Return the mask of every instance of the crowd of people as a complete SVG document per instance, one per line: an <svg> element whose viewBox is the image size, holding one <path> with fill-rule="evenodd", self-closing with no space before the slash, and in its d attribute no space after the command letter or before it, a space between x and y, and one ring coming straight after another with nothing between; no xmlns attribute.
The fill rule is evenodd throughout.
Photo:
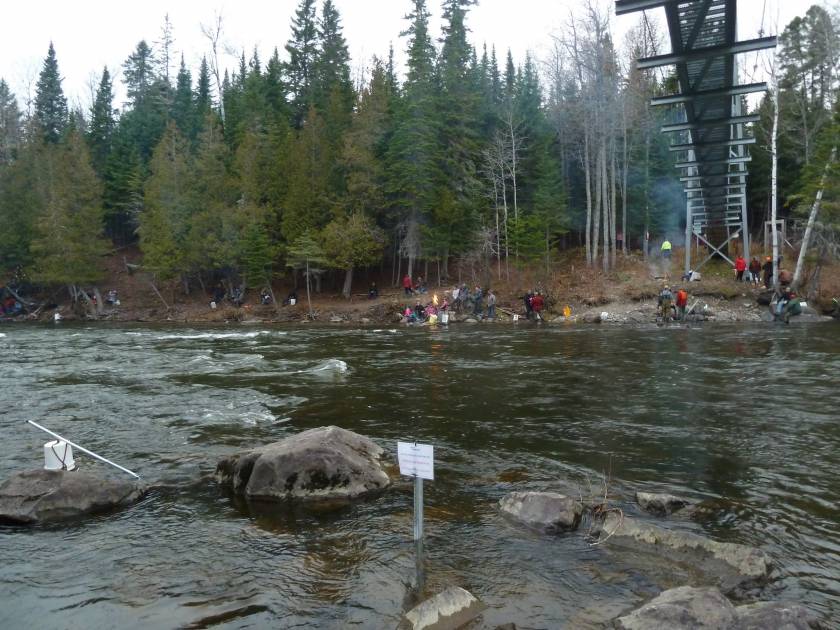
<svg viewBox="0 0 840 630"><path fill-rule="evenodd" d="M688 292L683 288L678 289L675 295L669 286L665 285L658 296L659 316L665 323L671 320L681 321L685 321L689 313L687 312L688 298Z"/></svg>
<svg viewBox="0 0 840 630"><path fill-rule="evenodd" d="M754 255L749 263L741 254L736 257L734 269L735 275L735 280L739 282L747 282L757 287L763 283L764 287L769 289L772 285L773 273L772 257L766 256L764 264Z"/></svg>

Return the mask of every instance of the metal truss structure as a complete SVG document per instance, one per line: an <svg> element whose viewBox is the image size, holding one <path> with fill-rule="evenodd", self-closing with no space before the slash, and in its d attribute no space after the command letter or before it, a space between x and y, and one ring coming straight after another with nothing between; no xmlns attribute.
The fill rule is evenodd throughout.
<svg viewBox="0 0 840 630"><path fill-rule="evenodd" d="M691 245L693 236L710 247L712 252L695 270L701 267L716 254L731 261L723 249L733 240L742 236L744 256L749 260L750 248L747 209L746 182L750 157L746 148L756 140L748 134L747 125L758 121L758 116L745 114L745 94L767 90L766 83L738 84L737 54L776 47L776 36L737 42L737 0L616 0L616 15L662 7L665 11L672 49L671 53L637 60L639 70L675 65L680 94L653 98L652 106L673 106L681 114L681 122L662 126L662 132L672 134L676 139L669 149L678 155L675 166L682 171L681 181L686 195L685 272L691 269ZM716 247L709 239L724 235L726 240Z"/></svg>

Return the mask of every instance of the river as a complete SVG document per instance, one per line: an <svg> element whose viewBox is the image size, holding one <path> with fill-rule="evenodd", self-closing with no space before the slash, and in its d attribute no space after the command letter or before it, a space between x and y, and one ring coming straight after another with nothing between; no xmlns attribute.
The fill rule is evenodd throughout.
<svg viewBox="0 0 840 630"><path fill-rule="evenodd" d="M142 502L126 510L71 523L36 528L0 527L0 628L175 628L179 627L394 628L405 609L414 578L410 483L403 481L381 497L326 514L297 509L253 514L217 489L211 475L220 456L330 423L368 435L395 454L397 440L410 439L435 444L436 480L426 484L426 570L430 593L450 583L466 587L490 607L483 616L487 627L514 621L519 628L590 628L680 582L681 568L641 569L633 559L587 543L580 533L553 538L525 531L498 516L497 501L510 490L599 486L608 468L613 502L631 515L639 512L630 499L636 489L669 491L718 506L712 516L697 522L674 519L665 524L764 549L779 566L767 596L800 602L829 619L840 619L840 426L840 326L834 323L807 325L709 325L699 328L453 326L448 329L366 329L248 326L217 328L108 325L62 325L0 327L1 480L17 471L42 465L45 435L24 422L31 418L135 471L155 487ZM86 470L109 471L77 451L77 460Z"/></svg>

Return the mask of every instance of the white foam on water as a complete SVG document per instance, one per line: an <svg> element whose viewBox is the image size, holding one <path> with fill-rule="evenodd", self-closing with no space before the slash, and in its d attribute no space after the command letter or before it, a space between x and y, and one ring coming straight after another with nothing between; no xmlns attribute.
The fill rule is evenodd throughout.
<svg viewBox="0 0 840 630"><path fill-rule="evenodd" d="M0 337L6 337L6 334L4 333L0 333Z"/></svg>
<svg viewBox="0 0 840 630"><path fill-rule="evenodd" d="M225 339L251 339L265 335L285 335L288 333L277 331L255 331L243 333L207 333L185 334L171 334L156 336L155 339L160 340L199 340L206 339L210 340Z"/></svg>
<svg viewBox="0 0 840 630"><path fill-rule="evenodd" d="M304 371L315 373L340 373L342 374L348 372L349 368L346 362L339 359L331 358L312 368Z"/></svg>

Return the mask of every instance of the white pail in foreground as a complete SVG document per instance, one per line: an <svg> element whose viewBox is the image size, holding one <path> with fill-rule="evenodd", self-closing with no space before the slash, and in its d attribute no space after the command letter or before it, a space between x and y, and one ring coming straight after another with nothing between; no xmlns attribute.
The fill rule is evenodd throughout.
<svg viewBox="0 0 840 630"><path fill-rule="evenodd" d="M45 470L73 470L76 468L72 451L72 447L64 441L54 440L44 444Z"/></svg>
<svg viewBox="0 0 840 630"><path fill-rule="evenodd" d="M296 303L296 298L290 298L289 302L293 307Z"/></svg>

